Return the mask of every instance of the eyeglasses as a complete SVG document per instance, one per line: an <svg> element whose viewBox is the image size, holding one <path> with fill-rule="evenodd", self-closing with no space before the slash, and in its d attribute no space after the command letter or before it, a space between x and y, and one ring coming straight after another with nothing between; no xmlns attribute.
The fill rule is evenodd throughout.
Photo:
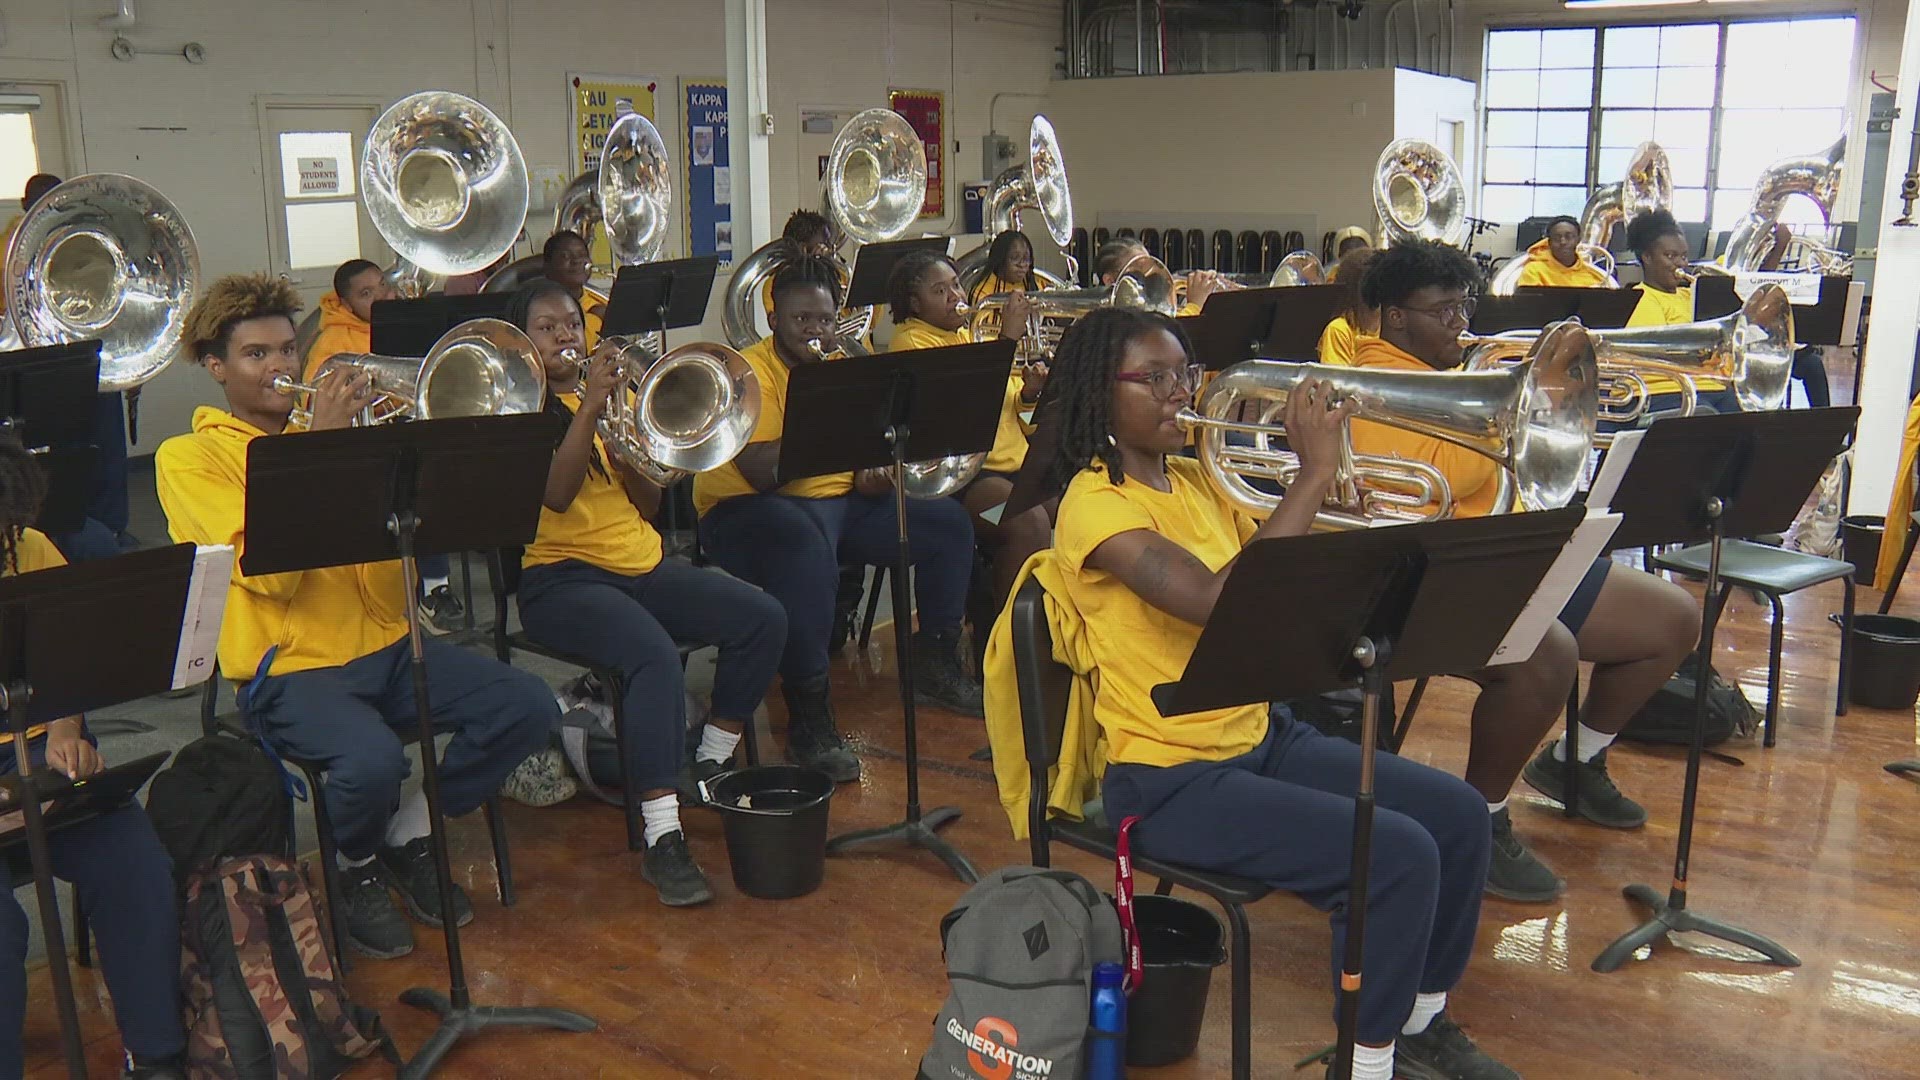
<svg viewBox="0 0 1920 1080"><path fill-rule="evenodd" d="M1163 403L1173 400L1177 392L1183 393L1190 398L1196 394L1201 384L1203 368L1201 364L1190 364L1175 368L1162 368L1147 372L1117 371L1114 377L1117 381L1142 385L1147 388L1155 400Z"/></svg>
<svg viewBox="0 0 1920 1080"><path fill-rule="evenodd" d="M1465 323L1469 322L1477 309L1477 298L1468 297L1459 301L1429 308L1421 308L1396 305L1403 310L1427 315L1438 319L1443 322L1454 322Z"/></svg>

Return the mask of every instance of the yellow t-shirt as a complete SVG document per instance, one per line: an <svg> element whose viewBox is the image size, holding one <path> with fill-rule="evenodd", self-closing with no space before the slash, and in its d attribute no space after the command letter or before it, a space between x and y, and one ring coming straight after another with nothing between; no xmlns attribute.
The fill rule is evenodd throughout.
<svg viewBox="0 0 1920 1080"><path fill-rule="evenodd" d="M600 340L603 321L602 315L591 311L583 311L584 343L584 350L590 353L596 348Z"/></svg>
<svg viewBox="0 0 1920 1080"><path fill-rule="evenodd" d="M593 441L606 475L589 467L576 497L563 513L542 506L536 538L523 552L522 565L534 567L573 559L620 575L635 576L653 571L663 557L661 536L641 515L627 495L616 468L598 434ZM577 412L581 400L577 391L560 396L562 401Z"/></svg>
<svg viewBox="0 0 1920 1080"><path fill-rule="evenodd" d="M741 353L758 378L761 404L759 417L749 444L770 442L782 438L789 374L788 366L776 353L773 339L767 336ZM695 475L694 500L697 513L703 516L720 502L733 497L759 494L742 474L734 461L723 466ZM847 472L799 479L783 484L776 493L801 498L830 498L845 495L852 489L852 473Z"/></svg>
<svg viewBox="0 0 1920 1080"><path fill-rule="evenodd" d="M1355 419L1350 422L1352 447L1357 453L1396 457L1431 464L1447 478L1454 501L1454 517L1484 516L1493 509L1500 466L1490 458L1453 443L1377 422ZM1381 338L1368 338L1360 343L1353 358L1355 367L1419 371L1431 371L1428 365Z"/></svg>
<svg viewBox="0 0 1920 1080"><path fill-rule="evenodd" d="M1021 416L1024 379L1016 370L1008 375L994 443L982 468L991 472L1016 473L1024 462L1028 447L1028 429ZM889 348L891 352L971 343L969 328L962 327L954 331L944 331L914 317L897 327Z"/></svg>
<svg viewBox="0 0 1920 1080"><path fill-rule="evenodd" d="M1671 292L1664 292L1650 288L1643 283L1633 286L1641 293L1641 297L1627 323L1627 327L1652 327L1683 324L1694 321L1694 300L1691 288L1683 286ZM1652 375L1644 377L1649 394L1677 394L1681 391L1678 382L1663 376ZM1716 380L1696 379L1696 389L1703 391L1724 389L1725 384Z"/></svg>
<svg viewBox="0 0 1920 1080"><path fill-rule="evenodd" d="M1345 316L1337 316L1325 327L1317 345L1317 354L1321 364L1352 367L1356 348L1361 341L1372 339L1375 335L1356 329Z"/></svg>
<svg viewBox="0 0 1920 1080"><path fill-rule="evenodd" d="M1606 287L1608 276L1583 255L1577 258L1576 264L1571 267L1564 266L1551 254L1549 241L1542 239L1531 246L1525 256L1526 262L1516 282L1517 286Z"/></svg>
<svg viewBox="0 0 1920 1080"><path fill-rule="evenodd" d="M1172 491L1163 493L1134 478L1116 486L1098 463L1076 475L1059 505L1054 544L1074 607L1084 621L1097 670L1094 712L1107 738L1109 761L1164 766L1199 760L1222 760L1250 751L1264 739L1268 725L1267 707L1259 704L1162 718L1149 695L1153 686L1180 679L1202 629L1153 606L1115 576L1086 564L1091 553L1109 538L1132 531L1149 530L1177 543L1215 572L1236 556L1257 526L1210 487L1196 460L1176 456L1165 459Z"/></svg>
<svg viewBox="0 0 1920 1080"><path fill-rule="evenodd" d="M18 568L0 565L0 578L67 565L66 560L49 538L37 530L27 526L23 528L15 543L15 560ZM25 732L29 743L46 732L47 724L30 724ZM0 730L0 746L10 745L13 736L10 731ZM4 251L4 244L0 244L0 251Z"/></svg>
<svg viewBox="0 0 1920 1080"><path fill-rule="evenodd" d="M15 214L0 234L0 262L4 262L6 253L11 243L13 237L25 215ZM0 282L0 314L4 314L7 310L9 289Z"/></svg>
<svg viewBox="0 0 1920 1080"><path fill-rule="evenodd" d="M251 576L243 574L247 447L264 433L221 409L203 405L194 412L191 433L163 441L155 455L156 488L175 542L234 546L236 555L218 645L221 672L232 681L251 680L268 648L278 647L269 674L278 675L343 664L397 642L407 631L401 566L398 560Z"/></svg>
<svg viewBox="0 0 1920 1080"><path fill-rule="evenodd" d="M976 304L983 298L1001 293L1022 292L1036 292L1038 288L1030 288L1022 282L1004 280L990 273L977 285L969 298L969 302Z"/></svg>

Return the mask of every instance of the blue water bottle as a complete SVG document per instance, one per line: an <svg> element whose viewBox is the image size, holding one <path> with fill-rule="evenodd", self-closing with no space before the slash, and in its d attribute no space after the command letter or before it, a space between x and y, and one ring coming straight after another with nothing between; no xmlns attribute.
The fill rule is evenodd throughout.
<svg viewBox="0 0 1920 1080"><path fill-rule="evenodd" d="M1090 1025L1092 1030L1088 1045L1086 1080L1123 1080L1126 1074L1127 997L1124 988L1125 969L1119 963L1104 962L1095 964L1092 987Z"/></svg>

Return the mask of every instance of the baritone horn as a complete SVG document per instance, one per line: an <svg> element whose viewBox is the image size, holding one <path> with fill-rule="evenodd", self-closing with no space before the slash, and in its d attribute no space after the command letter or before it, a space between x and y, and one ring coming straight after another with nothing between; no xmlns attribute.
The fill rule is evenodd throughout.
<svg viewBox="0 0 1920 1080"><path fill-rule="evenodd" d="M1252 480L1288 485L1298 476L1299 457L1276 443L1285 433L1281 418L1291 391L1307 378L1323 379L1337 395L1358 402L1357 418L1444 440L1482 454L1501 466L1493 513L1563 507L1571 500L1583 476L1596 423L1597 377L1593 350L1583 327L1570 321L1551 326L1527 346L1524 361L1487 371L1402 371L1328 366L1258 359L1237 364L1221 372L1179 418L1182 426L1195 431L1199 460L1211 484L1244 511L1263 516L1277 507L1278 497L1252 486ZM1424 521L1452 516L1457 500L1445 475L1425 462L1353 452L1349 434L1326 505L1316 515L1316 528L1328 529L1364 528L1381 521ZM1251 437L1238 444L1227 441L1229 433Z"/></svg>
<svg viewBox="0 0 1920 1080"><path fill-rule="evenodd" d="M758 378L743 355L727 346L710 342L688 343L659 356L646 341L611 337L606 342L618 347L620 377L595 428L610 454L622 464L660 487L731 462L747 445L760 417L761 399ZM583 383L589 358L577 357Z"/></svg>
<svg viewBox="0 0 1920 1080"><path fill-rule="evenodd" d="M1067 327L1091 311L1109 307L1149 311L1171 316L1176 311L1176 281L1164 263L1150 255L1142 254L1129 261L1112 284L1087 288L1042 290L1025 294L1030 306L1029 332L1022 343L1023 358L1051 358ZM983 298L967 310L972 341L986 341L1000 336L1001 315L1010 294L997 294Z"/></svg>
<svg viewBox="0 0 1920 1080"><path fill-rule="evenodd" d="M1679 386L1682 397L1680 415L1692 415L1697 407L1697 381L1709 379L1727 383L1735 392L1742 411L1772 411L1784 407L1795 349L1792 306L1785 292L1777 284L1766 283L1755 288L1740 310L1718 319L1673 325L1586 331L1596 350L1601 384L1599 420L1630 426L1645 417L1649 407L1648 377L1668 377ZM1490 337L1462 339L1469 350L1467 368L1483 370L1533 339L1534 332L1519 331ZM1611 444L1611 435L1597 434L1594 443L1603 447Z"/></svg>
<svg viewBox="0 0 1920 1080"><path fill-rule="evenodd" d="M151 185L130 176L101 173L77 176L51 189L22 217L5 252L1 282L6 290L6 308L21 347L36 347L91 339L101 341L98 391L109 393L134 389L162 373L178 351L184 332L184 321L200 287L200 267L194 235L177 207Z"/></svg>
<svg viewBox="0 0 1920 1080"><path fill-rule="evenodd" d="M374 401L354 420L357 427L408 417L419 420L532 413L543 409L546 395L545 374L535 343L516 327L501 320L484 318L465 321L441 336L424 359L349 353L336 354L320 364L310 385L283 375L272 383L277 392L297 398L292 421L297 428L311 426L312 400L322 379L331 371L343 379L365 374L370 378Z"/></svg>

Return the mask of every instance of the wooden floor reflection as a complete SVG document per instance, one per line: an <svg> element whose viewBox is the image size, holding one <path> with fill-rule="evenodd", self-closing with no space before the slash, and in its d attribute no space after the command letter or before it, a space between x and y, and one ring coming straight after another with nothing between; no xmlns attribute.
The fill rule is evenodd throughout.
<svg viewBox="0 0 1920 1080"><path fill-rule="evenodd" d="M1571 883L1563 901L1538 907L1488 900L1474 964L1456 995L1456 1014L1482 1043L1531 1078L1836 1078L1915 1076L1920 1030L1920 786L1882 771L1885 761L1916 755L1915 716L1860 708L1837 720L1831 713L1839 636L1825 616L1840 606L1837 582L1789 598L1779 747L1727 744L1739 763L1707 762L1694 849L1692 900L1696 909L1777 938L1806 961L1792 972L1744 961L1712 942L1664 944L1610 976L1587 969L1596 952L1642 917L1620 897L1622 884L1669 880L1683 770L1681 754L1623 745L1613 756L1613 774L1653 815L1644 831L1622 834L1567 821L1522 785L1514 794L1516 827ZM802 900L748 900L732 888L719 823L708 813L687 815L694 851L714 878L720 898L704 909L666 910L640 879L614 810L583 798L561 808L509 810L519 905L504 911L492 902L492 874L478 818L457 823L456 871L475 891L478 917L463 937L473 993L479 1004L564 1004L599 1020L595 1034L492 1033L460 1045L441 1073L450 1077L908 1077L946 989L936 925L963 888L928 854L905 850L830 861L824 888ZM1256 1075L1287 1076L1290 1063L1331 1038L1325 919L1283 895L1253 909ZM837 663L834 676L842 726L871 749L862 781L841 787L832 809L835 832L896 820L903 804L897 701L886 648ZM984 869L1025 860L998 807L986 767L967 759L984 741L980 723L929 710L923 713L923 801L966 811L945 834ZM357 960L349 981L357 1000L380 1009L406 1052L431 1030L427 1018L395 1002L404 987L444 984L440 937L419 929L420 949L401 961ZM1465 763L1467 683L1436 682L1407 745L1410 756L1455 771ZM1740 597L1726 618L1716 664L1764 704L1766 609ZM1201 1052L1189 1063L1137 1075L1179 1078L1227 1075L1227 977L1217 972ZM115 1075L117 1042L99 978L79 973L94 1075ZM36 974L29 1034L33 1078L61 1075L44 973ZM1062 850L1058 862L1105 882L1109 868Z"/></svg>

